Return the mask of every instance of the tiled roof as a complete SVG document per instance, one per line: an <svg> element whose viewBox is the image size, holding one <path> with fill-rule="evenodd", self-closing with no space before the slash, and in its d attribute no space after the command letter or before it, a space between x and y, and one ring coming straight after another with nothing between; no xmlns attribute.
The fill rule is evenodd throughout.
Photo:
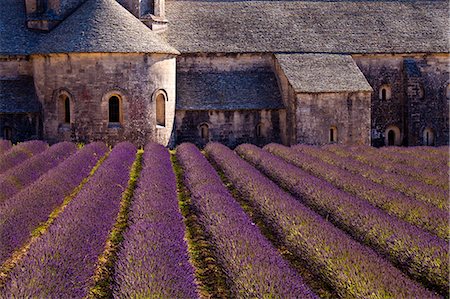
<svg viewBox="0 0 450 299"><path fill-rule="evenodd" d="M83 52L116 52L125 53L129 52L142 53L158 53L179 54L179 52L168 44L133 15L114 0L88 0L71 15L45 37L41 41L34 53L60 53Z"/></svg>
<svg viewBox="0 0 450 299"><path fill-rule="evenodd" d="M40 104L37 98L35 91L34 83L32 77L25 77L15 80L0 80L0 113L15 113L36 112L40 111Z"/></svg>
<svg viewBox="0 0 450 299"><path fill-rule="evenodd" d="M296 92L318 93L321 92L342 92L365 91L372 91L371 87L362 73L350 55L324 54L275 54L276 58L286 76Z"/></svg>
<svg viewBox="0 0 450 299"><path fill-rule="evenodd" d="M223 52L232 52L236 53L247 52L341 53L391 53L448 52L448 1L360 1L356 0L340 1L234 1L218 0L195 1L166 1L166 14L169 21L168 42L182 52Z"/></svg>
<svg viewBox="0 0 450 299"><path fill-rule="evenodd" d="M182 72L177 73L177 103L176 109L183 110L237 110L260 109L275 109L284 108L275 75L271 70L257 70L218 72L198 72L194 71Z"/></svg>

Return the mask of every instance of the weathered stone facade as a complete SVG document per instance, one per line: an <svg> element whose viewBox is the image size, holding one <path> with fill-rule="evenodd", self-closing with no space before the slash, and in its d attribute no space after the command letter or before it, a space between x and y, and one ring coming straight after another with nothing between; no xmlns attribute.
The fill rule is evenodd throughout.
<svg viewBox="0 0 450 299"><path fill-rule="evenodd" d="M351 144L370 144L370 92L357 92L352 93L331 93L309 94L297 94L296 116L297 122L296 139L296 143L316 144L319 145L330 143ZM329 135L331 129L335 130L333 138Z"/></svg>
<svg viewBox="0 0 450 299"><path fill-rule="evenodd" d="M377 146L387 145L387 133L390 128L398 128L400 135L400 145L423 145L423 132L427 127L436 132L434 145L443 145L449 143L449 100L446 95L446 91L449 81L448 62L450 57L446 54L422 54L420 55L353 55L354 59L372 87L374 91L372 95L371 131L372 145ZM409 74L405 67L405 61L409 61L410 67L416 67L419 72L415 74ZM390 96L383 99L381 92L382 87L390 87Z"/></svg>
<svg viewBox="0 0 450 299"><path fill-rule="evenodd" d="M44 138L52 142L67 140L86 142L94 140L103 140L111 144L124 140L131 140L137 144L142 145L151 140L168 145L172 138L175 109L175 58L169 55L157 54L56 54L52 55L33 55L33 66L36 89L44 110L43 117ZM73 109L73 116L70 123L67 127L59 116L58 105L59 95L64 92L69 95ZM163 91L166 95L166 123L164 127L156 126L155 99L157 91ZM116 95L121 99L121 108L122 118L120 124L110 124L108 118L108 101L110 97Z"/></svg>
<svg viewBox="0 0 450 299"><path fill-rule="evenodd" d="M198 146L202 147L211 141L219 142L233 148L242 143L251 143L259 145L264 145L273 142L281 143L282 141L285 113L284 109L278 110L249 110L217 111L213 110L205 111L189 111L177 110L176 115L177 143L188 142L193 142ZM207 134L202 137L202 126L207 125Z"/></svg>

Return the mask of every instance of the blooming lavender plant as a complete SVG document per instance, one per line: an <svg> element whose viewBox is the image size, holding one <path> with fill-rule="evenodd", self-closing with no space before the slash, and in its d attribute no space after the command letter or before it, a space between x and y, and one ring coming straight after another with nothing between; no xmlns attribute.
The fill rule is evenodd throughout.
<svg viewBox="0 0 450 299"><path fill-rule="evenodd" d="M87 176L96 163L107 151L107 147L102 143L93 143L88 145L42 176L33 183L12 197L0 203L0 264L6 260L17 247L23 245L25 241L29 239L31 232L41 223L46 221L52 210L62 204L65 197L69 195L81 182Z"/></svg>
<svg viewBox="0 0 450 299"><path fill-rule="evenodd" d="M131 143L121 143L116 145L109 156L82 189L50 227L48 231L33 245L28 254L22 261L11 273L11 279L2 294L7 297L31 298L82 298L86 296L93 277L99 255L103 252L110 230L114 224L120 208L121 196L127 186L131 167L136 155L136 149Z"/></svg>
<svg viewBox="0 0 450 299"><path fill-rule="evenodd" d="M8 151L12 146L10 141L8 140L0 140L0 156Z"/></svg>
<svg viewBox="0 0 450 299"><path fill-rule="evenodd" d="M292 251L306 260L312 270L330 283L342 298L378 298L385 297L402 298L418 296L424 298L437 297L416 283L407 278L403 273L394 267L369 248L360 244L281 189L274 183L249 164L237 156L234 152L223 145L216 143L211 143L206 146L205 150L233 184L274 227Z"/></svg>
<svg viewBox="0 0 450 299"><path fill-rule="evenodd" d="M124 240L116 262L114 298L135 298L139 297L152 298L198 298L194 281L194 271L189 262L187 246L184 240L185 228L178 204L176 178L171 165L169 152L163 146L153 143L148 143L145 148L143 159L143 167L130 211L130 227L124 234Z"/></svg>
<svg viewBox="0 0 450 299"><path fill-rule="evenodd" d="M356 238L367 244L371 245L374 249L387 256L411 275L432 285L443 292L447 292L448 281L448 249L447 242L412 225L388 214L366 202L336 188L324 180L317 178L277 157L253 145L247 145L238 146L236 151L252 164L256 166L272 179L298 197L314 209L322 214L330 216L334 223L338 224Z"/></svg>
<svg viewBox="0 0 450 299"><path fill-rule="evenodd" d="M442 173L429 172L422 168L414 167L410 165L397 163L398 164L391 163L376 153L379 151L368 146L346 147L346 148L336 145L331 145L324 148L345 157L350 157L373 167L378 168L386 172L392 173L398 176L404 176L409 177L419 182L438 187L448 191L449 188L448 183L448 177Z"/></svg>
<svg viewBox="0 0 450 299"><path fill-rule="evenodd" d="M21 143L13 147L0 157L0 174L6 172L7 170L16 166L23 162L32 156L38 154L42 152L48 148L48 144L42 141L36 140L32 141L29 141Z"/></svg>
<svg viewBox="0 0 450 299"><path fill-rule="evenodd" d="M59 164L71 155L76 152L77 148L75 144L70 142L61 142L52 146L43 152L28 159L24 162L13 168L12 168L0 175L0 202L1 202L12 196L22 189L36 180L46 172Z"/></svg>
<svg viewBox="0 0 450 299"><path fill-rule="evenodd" d="M359 175L358 176L336 166L328 164L317 158L308 154L310 152L315 152L317 156L320 156L315 147L304 145L299 145L294 148L290 148L277 144L268 144L264 149L282 158L292 164L299 167L315 176L319 177L331 183L337 187L358 197L367 201L391 214L420 227L444 239L449 239L449 226L447 218L447 213L431 205L410 198L399 192L378 184Z"/></svg>
<svg viewBox="0 0 450 299"><path fill-rule="evenodd" d="M390 146L392 147L384 147L377 150L373 148L376 152L376 154L383 158L388 160L392 163L410 165L416 168L423 169L429 172L434 173L448 173L448 167L447 163L432 163L424 159L414 156L406 154L404 147Z"/></svg>
<svg viewBox="0 0 450 299"><path fill-rule="evenodd" d="M307 287L300 277L281 257L277 251L261 233L229 193L212 167L195 146L191 144L183 144L177 147L177 157L184 171L185 182L192 195L191 199L194 205L198 210L201 223L210 234L218 257L223 265L229 278L233 285L232 290L235 296L241 298L317 298Z"/></svg>
<svg viewBox="0 0 450 299"><path fill-rule="evenodd" d="M449 211L448 202L448 192L437 187L428 185L422 182L404 176L400 176L392 173L386 172L378 168L370 166L354 159L340 156L330 151L322 149L317 149L314 151L309 151L308 153L332 165L334 165L358 175L360 175L377 183L401 192L408 196L420 201L431 204L443 210ZM298 145L292 147L296 148Z"/></svg>

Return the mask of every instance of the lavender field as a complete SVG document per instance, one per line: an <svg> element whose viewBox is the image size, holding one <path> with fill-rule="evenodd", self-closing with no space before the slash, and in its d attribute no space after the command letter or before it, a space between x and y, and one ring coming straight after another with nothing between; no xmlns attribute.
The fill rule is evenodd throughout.
<svg viewBox="0 0 450 299"><path fill-rule="evenodd" d="M186 142L172 151L152 142L140 149L125 141L111 148L100 142L82 145L64 142L50 146L40 140L11 145L8 141L0 141L0 298L314 298L449 298L449 147L374 148L367 146L315 146L269 144L262 148L247 143L232 150L218 143L210 143L202 150Z"/></svg>

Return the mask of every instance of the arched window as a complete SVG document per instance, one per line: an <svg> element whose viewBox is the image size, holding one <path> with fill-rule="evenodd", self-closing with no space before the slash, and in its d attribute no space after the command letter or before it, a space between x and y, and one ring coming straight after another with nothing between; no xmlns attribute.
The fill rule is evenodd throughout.
<svg viewBox="0 0 450 299"><path fill-rule="evenodd" d="M401 143L401 136L400 129L396 126L392 125L387 128L385 132L385 145L390 146L399 146Z"/></svg>
<svg viewBox="0 0 450 299"><path fill-rule="evenodd" d="M433 146L435 145L435 141L434 130L431 128L426 128L423 132L423 144L427 146Z"/></svg>
<svg viewBox="0 0 450 299"><path fill-rule="evenodd" d="M209 127L208 125L204 123L205 124L201 124L199 127L200 132L200 136L204 141L208 141L209 139Z"/></svg>
<svg viewBox="0 0 450 299"><path fill-rule="evenodd" d="M65 111L64 122L66 123L70 123L70 100L67 96L64 101L64 113Z"/></svg>
<svg viewBox="0 0 450 299"><path fill-rule="evenodd" d="M450 99L450 84L447 84L446 91L446 95L447 99Z"/></svg>
<svg viewBox="0 0 450 299"><path fill-rule="evenodd" d="M381 86L379 92L379 99L384 101L385 100L389 100L391 97L391 86L389 84L385 84Z"/></svg>
<svg viewBox="0 0 450 299"><path fill-rule="evenodd" d="M115 95L109 98L109 111L109 122L112 123L120 123L121 121L121 102L119 97Z"/></svg>
<svg viewBox="0 0 450 299"><path fill-rule="evenodd" d="M261 123L257 124L257 125L255 129L255 133L257 134L255 134L257 138L262 138L263 136L262 131L263 127L262 123Z"/></svg>
<svg viewBox="0 0 450 299"><path fill-rule="evenodd" d="M166 98L164 94L163 93L159 93L156 98L156 124L160 126L165 126L165 106Z"/></svg>
<svg viewBox="0 0 450 299"><path fill-rule="evenodd" d="M71 95L66 91L62 90L57 93L59 94L57 98L58 115L59 123L62 125L69 125L74 122L73 121L73 103Z"/></svg>
<svg viewBox="0 0 450 299"><path fill-rule="evenodd" d="M12 140L12 128L8 126L4 126L3 131L3 138L6 140Z"/></svg>
<svg viewBox="0 0 450 299"><path fill-rule="evenodd" d="M36 0L36 12L39 13L44 13L47 9L47 0Z"/></svg>
<svg viewBox="0 0 450 299"><path fill-rule="evenodd" d="M329 142L332 143L336 143L337 141L338 134L337 129L337 127L333 126L331 128L330 126L329 133Z"/></svg>

